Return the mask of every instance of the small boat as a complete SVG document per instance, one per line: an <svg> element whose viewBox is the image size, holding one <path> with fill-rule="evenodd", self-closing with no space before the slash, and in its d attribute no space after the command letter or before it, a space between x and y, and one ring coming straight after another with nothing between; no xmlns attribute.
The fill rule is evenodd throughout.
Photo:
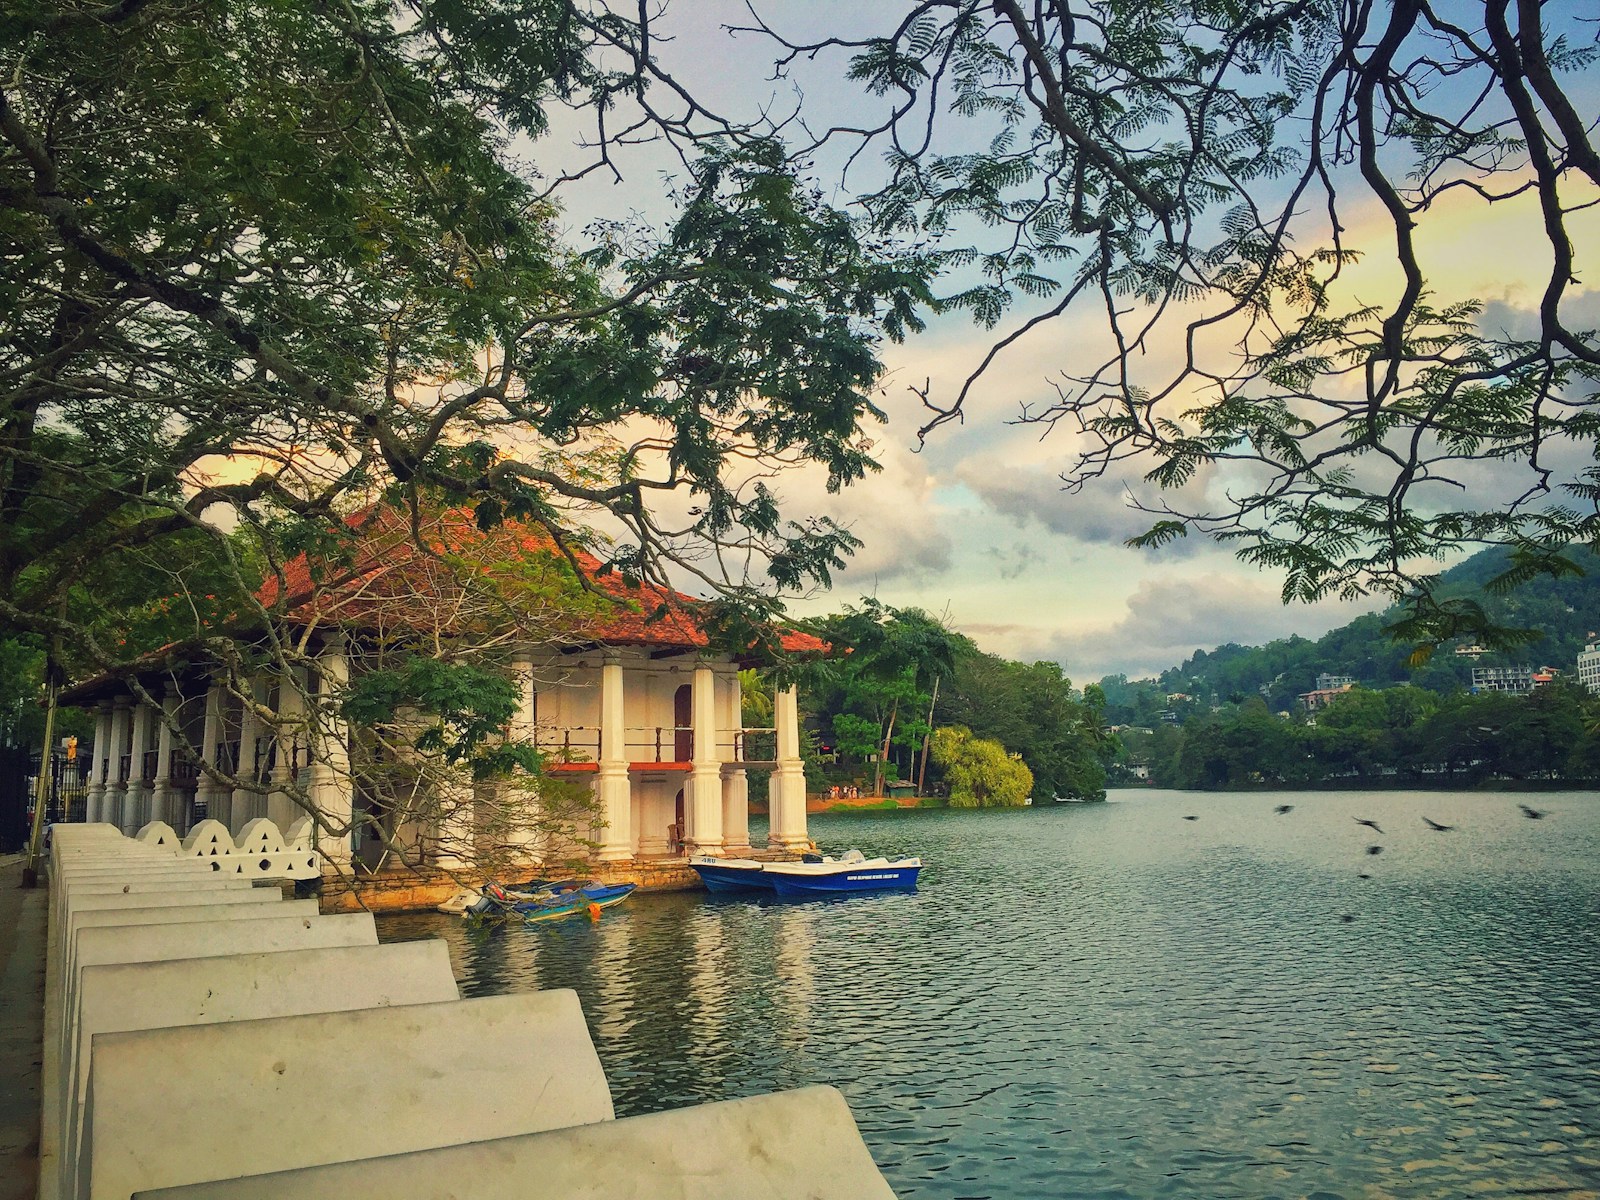
<svg viewBox="0 0 1600 1200"><path fill-rule="evenodd" d="M689 864L699 875L708 891L721 893L748 891L773 891L773 884L765 872L766 863L748 859L728 859L697 855L689 860Z"/></svg>
<svg viewBox="0 0 1600 1200"><path fill-rule="evenodd" d="M804 898L886 890L916 890L922 860L914 857L891 860L881 858L863 859L858 856L856 861L767 863L764 871L779 898Z"/></svg>
<svg viewBox="0 0 1600 1200"><path fill-rule="evenodd" d="M472 888L460 887L450 898L436 906L436 910L447 915L466 916L482 899L481 893Z"/></svg>
<svg viewBox="0 0 1600 1200"><path fill-rule="evenodd" d="M492 882L484 884L480 899L466 909L467 915L479 917L516 916L528 923L553 919L591 910L598 911L626 900L638 887L634 884L607 885L594 881L568 880L526 885L537 890L510 889Z"/></svg>
<svg viewBox="0 0 1600 1200"><path fill-rule="evenodd" d="M601 910L623 902L637 889L635 884L588 886L561 893L551 899L518 904L513 911L527 924L557 919L586 912L597 918Z"/></svg>

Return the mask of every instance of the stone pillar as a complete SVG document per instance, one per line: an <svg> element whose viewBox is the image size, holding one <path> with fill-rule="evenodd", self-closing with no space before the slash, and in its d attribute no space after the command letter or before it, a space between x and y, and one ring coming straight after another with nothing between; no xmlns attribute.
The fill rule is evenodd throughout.
<svg viewBox="0 0 1600 1200"><path fill-rule="evenodd" d="M109 745L110 754L106 789L102 797L102 820L121 827L124 815L122 805L127 792L129 780L122 772L122 760L128 749L130 739L131 697L125 695L114 698L112 710Z"/></svg>
<svg viewBox="0 0 1600 1200"><path fill-rule="evenodd" d="M126 835L133 836L147 821L147 794L143 779L144 755L148 746L154 708L149 703L140 702L133 708L130 753L130 762L127 786L123 796L121 816L119 826Z"/></svg>
<svg viewBox="0 0 1600 1200"><path fill-rule="evenodd" d="M693 753L687 800L689 806L687 848L690 854L721 855L724 842L722 824L722 790L717 735L716 676L710 664L702 662L696 666L693 679L692 702Z"/></svg>
<svg viewBox="0 0 1600 1200"><path fill-rule="evenodd" d="M102 820L102 801L108 781L108 765L111 748L111 707L109 702L103 701L97 705L93 753L89 780L86 790L86 811L85 820L92 823Z"/></svg>
<svg viewBox="0 0 1600 1200"><path fill-rule="evenodd" d="M749 850L748 813L748 781L745 768L734 765L724 765L722 769L721 792L724 848L729 853ZM726 746L725 755L729 762L746 757L740 734L742 725L742 700L738 675L734 674L721 680L724 702L722 706L724 727L727 732L725 743L719 743L719 747Z"/></svg>
<svg viewBox="0 0 1600 1200"><path fill-rule="evenodd" d="M505 838L508 854L519 864L531 863L540 857L538 822L540 818L537 795L529 779L519 772L515 779L497 784L496 794L500 820L505 826ZM536 686L533 663L517 659L512 665L513 676L518 688L518 710L512 721L508 732L511 740L532 745L536 739Z"/></svg>
<svg viewBox="0 0 1600 1200"><path fill-rule="evenodd" d="M318 658L318 685L311 771L310 795L319 814L336 829L344 829L345 833L330 833L319 828L316 833L318 850L331 865L346 866L351 860L354 788L349 765L348 728L339 710L350 672L344 642L342 638L329 641Z"/></svg>
<svg viewBox="0 0 1600 1200"><path fill-rule="evenodd" d="M151 801L150 820L167 822L180 835L184 833L186 823L172 778L173 756L173 726L177 722L181 700L175 685L168 683L162 699L162 714L157 731L157 764Z"/></svg>
<svg viewBox="0 0 1600 1200"><path fill-rule="evenodd" d="M202 733L199 747L201 764L217 766L219 745L224 737L225 725L223 721L225 693L220 683L213 680L206 693ZM206 817L228 823L228 789L206 773L202 766L197 779L196 805L204 808Z"/></svg>
<svg viewBox="0 0 1600 1200"><path fill-rule="evenodd" d="M722 845L727 854L745 853L750 847L750 782L743 767L735 764L750 756L741 734L744 723L744 707L739 689L739 674L735 672L718 679L718 687L722 693L722 721L726 736L718 745L722 751Z"/></svg>
<svg viewBox="0 0 1600 1200"><path fill-rule="evenodd" d="M608 653L602 666L601 695L601 742L597 784L600 818L604 824L596 839L600 844L597 856L600 861L615 862L631 861L633 854L633 839L630 782L626 748L624 676L620 655Z"/></svg>
<svg viewBox="0 0 1600 1200"><path fill-rule="evenodd" d="M440 769L435 788L435 796L438 809L435 825L437 839L433 857L434 865L445 870L459 871L470 868L474 860L475 789L470 773L466 768L453 767Z"/></svg>
<svg viewBox="0 0 1600 1200"><path fill-rule="evenodd" d="M777 768L773 771L769 792L770 827L769 847L795 851L810 845L806 827L806 799L804 770L799 748L797 690L792 686L778 690L775 700L775 723L777 730Z"/></svg>
<svg viewBox="0 0 1600 1200"><path fill-rule="evenodd" d="M259 782L261 764L257 755L257 741L262 736L264 725L255 710L255 704L260 701L260 676L252 674L246 682L245 695L240 704L239 751L236 777L245 783L254 784ZM230 832L236 836L247 822L255 817L265 815L265 797L247 786L239 786L232 790L228 825Z"/></svg>
<svg viewBox="0 0 1600 1200"><path fill-rule="evenodd" d="M308 741L305 727L304 678L298 669L290 668L278 684L277 719L275 726L275 758L271 774L274 789L268 794L266 815L284 834L303 813L291 791L299 782L298 760Z"/></svg>

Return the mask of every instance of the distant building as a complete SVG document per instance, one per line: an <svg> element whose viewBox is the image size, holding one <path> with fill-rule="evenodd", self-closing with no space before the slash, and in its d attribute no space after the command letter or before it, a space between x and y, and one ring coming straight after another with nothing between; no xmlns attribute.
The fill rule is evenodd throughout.
<svg viewBox="0 0 1600 1200"><path fill-rule="evenodd" d="M1600 642L1596 638L1596 634L1591 632L1585 648L1577 657L1577 672L1580 683L1591 693L1600 693Z"/></svg>
<svg viewBox="0 0 1600 1200"><path fill-rule="evenodd" d="M1298 695L1307 711L1314 712L1325 707L1338 697L1351 691L1354 685L1353 680L1347 680L1334 687L1319 687L1312 691ZM1346 678L1331 676L1318 676L1319 685L1325 680Z"/></svg>
<svg viewBox="0 0 1600 1200"><path fill-rule="evenodd" d="M1336 691L1346 690L1355 684L1355 677L1329 674L1319 674L1316 678L1316 691Z"/></svg>
<svg viewBox="0 0 1600 1200"><path fill-rule="evenodd" d="M1542 678L1535 680L1536 672L1530 666L1502 667L1487 667L1473 666L1471 689L1473 693L1497 692L1521 695L1529 694L1534 688L1550 681L1551 676L1541 670Z"/></svg>
<svg viewBox="0 0 1600 1200"><path fill-rule="evenodd" d="M1490 652L1484 647L1475 643L1468 645L1455 647L1454 654L1458 657L1471 657L1474 661Z"/></svg>

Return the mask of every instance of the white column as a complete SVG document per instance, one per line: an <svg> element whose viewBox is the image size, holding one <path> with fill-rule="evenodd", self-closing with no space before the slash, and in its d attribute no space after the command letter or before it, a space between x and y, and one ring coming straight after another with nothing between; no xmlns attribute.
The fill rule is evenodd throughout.
<svg viewBox="0 0 1600 1200"><path fill-rule="evenodd" d="M748 813L748 779L744 767L724 766L722 770L721 791L724 847L728 852L749 850ZM742 701L739 679L737 673L724 677L720 682L724 700L722 711L723 733L719 740L719 753L728 761L744 757L741 751Z"/></svg>
<svg viewBox="0 0 1600 1200"><path fill-rule="evenodd" d="M722 786L717 736L716 676L711 664L701 662L694 671L692 694L693 757L687 799L692 811L689 820L689 852L699 854L721 855L724 847Z"/></svg>
<svg viewBox="0 0 1600 1200"><path fill-rule="evenodd" d="M601 671L601 743L597 782L600 816L604 824L596 839L601 844L596 857L600 860L612 862L630 861L633 856L633 840L630 781L626 754L624 674L620 656L609 652L604 661Z"/></svg>
<svg viewBox="0 0 1600 1200"><path fill-rule="evenodd" d="M223 740L225 727L223 718L225 694L219 682L213 680L206 693L203 726L199 749L202 764L213 766L217 765L219 743ZM203 806L207 817L228 824L228 791L225 786L212 778L202 768L198 774L196 800L197 806Z"/></svg>
<svg viewBox="0 0 1600 1200"><path fill-rule="evenodd" d="M501 808L500 823L506 827L505 838L508 854L520 864L535 861L539 856L539 809L537 793L528 778L519 772L515 778L496 785L497 805ZM536 736L535 722L536 690L533 663L518 659L511 667L518 690L518 710L507 733L512 741L533 744Z"/></svg>
<svg viewBox="0 0 1600 1200"><path fill-rule="evenodd" d="M102 821L122 826L123 815L122 804L129 783L122 773L122 758L126 754L130 738L131 696L117 696L113 703L110 732L110 755L106 789L102 797Z"/></svg>
<svg viewBox="0 0 1600 1200"><path fill-rule="evenodd" d="M778 766L773 772L769 789L770 830L769 847L796 851L810 845L806 827L806 799L804 771L799 748L797 690L792 686L778 690L775 700L775 717Z"/></svg>
<svg viewBox="0 0 1600 1200"><path fill-rule="evenodd" d="M475 789L469 769L460 767L440 768L435 788L435 797L438 808L435 825L437 839L433 857L434 865L442 869L455 871L469 869L474 860Z"/></svg>
<svg viewBox="0 0 1600 1200"><path fill-rule="evenodd" d="M324 820L342 833L330 833L319 828L316 833L318 851L335 867L349 864L352 855L353 787L349 766L348 729L340 711L349 673L343 638L328 642L318 659L319 686L317 690L310 792L315 807Z"/></svg>
<svg viewBox="0 0 1600 1200"><path fill-rule="evenodd" d="M252 674L245 684L245 698L239 702L239 763L238 778L249 783L257 783L261 773L261 761L256 756L256 742L265 729L254 707L261 701L261 676ZM265 796L246 787L235 787L233 791L233 802L228 821L228 832L237 835L249 819L267 816L267 802Z"/></svg>
<svg viewBox="0 0 1600 1200"><path fill-rule="evenodd" d="M272 772L273 791L268 795L266 816L285 834L293 823L303 814L290 791L298 782L297 756L307 743L305 724L304 681L302 673L298 669L290 668L278 683L277 720L274 727L276 752Z"/></svg>
<svg viewBox="0 0 1600 1200"><path fill-rule="evenodd" d="M86 811L85 820L92 823L102 820L102 800L108 780L108 764L111 745L111 708L109 702L103 701L97 705L96 726L93 744L93 758L86 793Z"/></svg>
<svg viewBox="0 0 1600 1200"><path fill-rule="evenodd" d="M123 798L120 827L124 833L130 836L137 833L147 821L147 794L143 779L143 758L149 744L149 736L155 709L149 703L139 702L133 709L129 776Z"/></svg>
<svg viewBox="0 0 1600 1200"><path fill-rule="evenodd" d="M151 801L150 820L166 822L181 834L185 825L172 779L173 724L177 722L180 700L176 686L169 683L165 688L162 703L162 713L157 732L157 764Z"/></svg>

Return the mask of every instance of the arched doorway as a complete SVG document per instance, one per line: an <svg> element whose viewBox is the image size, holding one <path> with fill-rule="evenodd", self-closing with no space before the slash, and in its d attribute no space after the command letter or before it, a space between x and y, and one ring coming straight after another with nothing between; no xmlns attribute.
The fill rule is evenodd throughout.
<svg viewBox="0 0 1600 1200"><path fill-rule="evenodd" d="M668 846L668 853L674 856L681 855L684 851L686 810L685 799L685 789L679 787L675 799L675 812L673 824L669 827Z"/></svg>

